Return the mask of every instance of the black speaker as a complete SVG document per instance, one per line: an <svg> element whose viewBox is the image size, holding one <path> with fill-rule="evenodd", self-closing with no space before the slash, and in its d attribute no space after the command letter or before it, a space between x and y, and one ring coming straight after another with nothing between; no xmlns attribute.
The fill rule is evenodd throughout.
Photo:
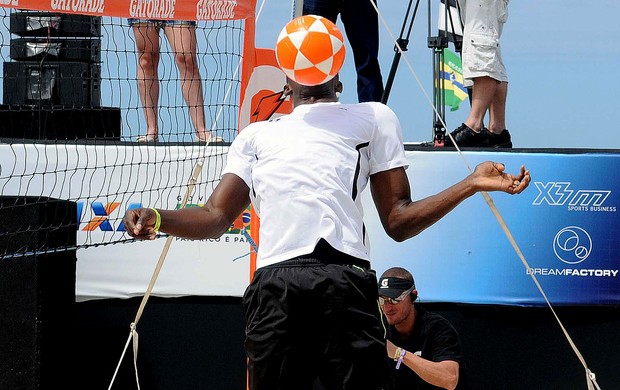
<svg viewBox="0 0 620 390"><path fill-rule="evenodd" d="M69 247L76 246L77 220L77 206L75 202L46 197L28 196L0 196L0 258L7 255L23 254L30 252Z"/></svg>
<svg viewBox="0 0 620 390"><path fill-rule="evenodd" d="M66 108L61 106L41 107L20 106L14 107L0 104L0 138L44 140L77 140L81 139L112 140L116 141L120 140L122 124L120 108L108 107L91 108L87 107L72 107Z"/></svg>
<svg viewBox="0 0 620 390"><path fill-rule="evenodd" d="M54 105L99 107L101 99L100 82L100 65L80 62L51 62L22 61L18 62L4 62L4 87L3 94L4 104L13 105Z"/></svg>
<svg viewBox="0 0 620 390"><path fill-rule="evenodd" d="M88 37L99 37L101 34L101 17L73 14L58 14L46 12L34 11L20 11L11 13L10 18L9 29L10 33L22 36L40 36L47 37L51 36Z"/></svg>
<svg viewBox="0 0 620 390"><path fill-rule="evenodd" d="M74 320L75 296L77 209L76 203L57 199L33 197L11 197L1 196L0 201L0 330L0 389L43 389L65 387L71 363L70 357L74 348L71 333L71 326Z"/></svg>
<svg viewBox="0 0 620 390"><path fill-rule="evenodd" d="M10 46L10 59L18 61L77 61L93 63L97 63L101 62L101 43L100 39L62 39L54 38L50 39L34 38L17 38L11 39Z"/></svg>

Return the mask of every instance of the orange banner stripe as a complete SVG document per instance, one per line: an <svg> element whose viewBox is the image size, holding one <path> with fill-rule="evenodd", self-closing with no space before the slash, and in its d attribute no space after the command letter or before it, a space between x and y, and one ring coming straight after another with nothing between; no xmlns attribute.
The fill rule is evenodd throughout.
<svg viewBox="0 0 620 390"><path fill-rule="evenodd" d="M49 12L130 18L172 20L193 20L197 21L210 20L240 20L254 17L256 0L187 0L183 1L167 0L0 0L0 7L9 8L17 8L24 10L49 11Z"/></svg>

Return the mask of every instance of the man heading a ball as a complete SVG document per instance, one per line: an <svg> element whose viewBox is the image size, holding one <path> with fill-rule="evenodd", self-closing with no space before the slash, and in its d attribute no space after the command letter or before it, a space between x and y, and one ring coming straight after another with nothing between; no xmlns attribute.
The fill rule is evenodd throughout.
<svg viewBox="0 0 620 390"><path fill-rule="evenodd" d="M405 171L407 164L399 121L391 109L379 102L340 104L337 95L343 87L336 75L318 85L304 85L290 77L284 91L293 100L292 113L267 121L252 123L239 133L231 145L222 178L204 206L177 210L134 209L127 211L124 221L128 234L139 239L154 239L158 229L170 235L192 239L206 239L220 237L251 202L260 217L259 246L256 272L243 297L246 326L246 351L248 358L249 385L251 390L311 389L317 377L326 389L381 389L386 367L384 333L378 303L376 274L370 267L369 244L364 226L361 193L369 182L377 210L387 234L399 242L419 233L445 215L465 199L480 191L502 191L513 194L522 192L530 183L530 175L522 166L519 175L506 174L502 164L489 162L480 164L473 173L460 182L436 195L416 201L411 201L409 184Z"/></svg>

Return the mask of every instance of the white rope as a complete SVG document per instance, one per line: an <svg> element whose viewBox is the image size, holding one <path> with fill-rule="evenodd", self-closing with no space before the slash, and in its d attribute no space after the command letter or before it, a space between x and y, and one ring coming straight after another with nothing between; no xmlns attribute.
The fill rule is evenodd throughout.
<svg viewBox="0 0 620 390"><path fill-rule="evenodd" d="M595 374L590 371L582 355L576 346L553 308L542 287L535 276L532 272L528 272L531 277L559 325L570 345L585 369L588 386L588 390L593 390L592 384L596 386L596 388L600 390L595 378ZM487 192L482 192L483 196L515 251L525 267L526 271L530 269L530 267L513 236L495 205Z"/></svg>
<svg viewBox="0 0 620 390"><path fill-rule="evenodd" d="M157 279L167 255L173 239L173 236L168 236L157 263L146 291L143 297L135 318L130 327L130 335L124 350L118 363L117 370L120 365L126 349L128 346L129 342L133 337L134 366L137 386L139 390L139 385L137 365L138 335L136 328L149 298L155 285ZM183 208L187 205L188 201L193 194L198 177L202 169L202 159L195 166L191 177L188 183L188 188L179 208ZM111 387L116 376L116 371L110 384Z"/></svg>
<svg viewBox="0 0 620 390"><path fill-rule="evenodd" d="M146 291L137 312L135 319L130 325L130 333L108 388L110 390L113 384L126 351L131 340L133 339L133 351L134 355L133 359L137 388L140 390L137 364L138 342L138 334L136 329L149 297L150 296L167 255L173 239L173 236L168 236L165 243ZM193 194L196 183L204 165L205 155L203 154L194 167L192 174L188 182L188 188L179 208L184 208ZM221 104L210 131L213 134L217 126L218 121L223 111L224 104ZM225 95L223 101L226 102L230 99L232 88L232 81L228 87ZM258 21L266 0L263 0L255 19L255 25ZM233 80L237 76L242 64L242 57L237 65L233 75ZM204 149L205 154L212 138L213 137L209 137L204 145Z"/></svg>
<svg viewBox="0 0 620 390"><path fill-rule="evenodd" d="M133 336L133 324L134 326L133 322L131 325L132 329L125 345L121 354L121 356L118 362L114 373L108 388L108 390L111 390L113 384L123 359L128 346Z"/></svg>
<svg viewBox="0 0 620 390"><path fill-rule="evenodd" d="M398 51L404 61L411 72L422 92L431 107L441 122L442 126L447 129L447 125L430 98L418 76L413 67L399 45L397 44L397 40L395 36L388 26L383 15L379 11L377 6L374 0L369 0L375 9L381 21L386 29L392 40L392 41L396 43L395 47ZM457 144L450 133L446 131L446 133L451 139L464 163L470 172L473 172L473 170L465 158Z"/></svg>
<svg viewBox="0 0 620 390"><path fill-rule="evenodd" d="M549 301L546 294L533 273L528 272L554 316L571 347L579 359L585 370L588 387L589 390L594 390L594 386L599 390L601 390L597 383L595 374L589 369L582 355L574 343ZM480 192L496 218L508 239L527 271L530 267L525 258L512 234L490 196L487 192ZM444 128L448 129L444 120L437 110L408 59L402 50L399 44L394 45L407 65L423 93L436 115L440 120ZM385 28L393 41L397 44L397 40L387 24L384 17L379 10L374 0L370 0ZM459 147L450 133L446 132L455 146L459 155L470 172L474 172Z"/></svg>

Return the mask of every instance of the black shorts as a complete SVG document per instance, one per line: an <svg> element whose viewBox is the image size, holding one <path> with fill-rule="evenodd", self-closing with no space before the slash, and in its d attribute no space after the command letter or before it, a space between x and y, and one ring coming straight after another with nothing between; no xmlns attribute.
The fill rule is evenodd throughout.
<svg viewBox="0 0 620 390"><path fill-rule="evenodd" d="M249 384L251 390L311 390L316 379L328 390L381 390L387 364L385 344L385 332L382 324L377 299L377 282L375 272L369 269L368 263L333 250L334 254L316 253L258 269L244 296L243 302L246 321L246 352L249 359Z"/></svg>

